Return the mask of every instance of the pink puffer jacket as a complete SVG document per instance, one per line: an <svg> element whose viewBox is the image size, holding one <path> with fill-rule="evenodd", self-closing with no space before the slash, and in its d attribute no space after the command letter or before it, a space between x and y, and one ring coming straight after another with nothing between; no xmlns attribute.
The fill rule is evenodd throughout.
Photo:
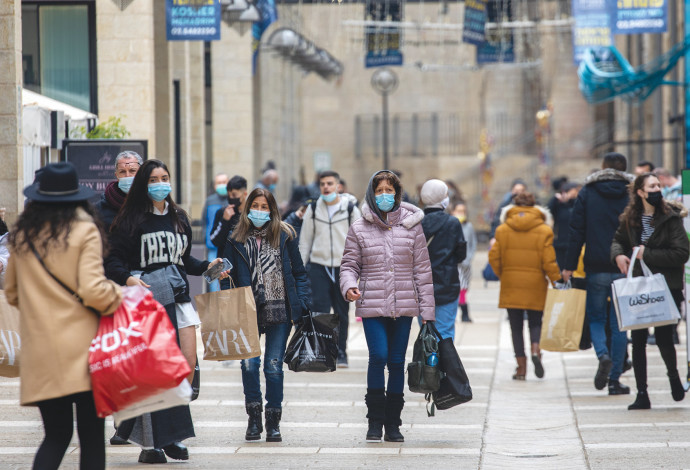
<svg viewBox="0 0 690 470"><path fill-rule="evenodd" d="M358 287L362 295L356 303L356 315L360 317L376 317L421 316L426 320L435 320L435 308L432 275L425 237L420 223L424 216L423 211L411 204L403 203L400 208L388 214L388 226L364 203L362 207L362 217L352 224L349 230L341 263L340 280L341 291L344 297L349 289Z"/></svg>

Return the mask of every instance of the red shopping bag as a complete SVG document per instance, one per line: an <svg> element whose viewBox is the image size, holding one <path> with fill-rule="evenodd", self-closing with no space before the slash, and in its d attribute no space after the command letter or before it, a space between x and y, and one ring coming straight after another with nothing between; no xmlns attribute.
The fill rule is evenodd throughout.
<svg viewBox="0 0 690 470"><path fill-rule="evenodd" d="M153 299L151 292L141 286L123 287L123 301L113 315L101 317L97 334L89 349L89 366L96 409L99 417L104 417L165 390L176 387L190 374L191 370L177 343L175 330L163 306Z"/></svg>

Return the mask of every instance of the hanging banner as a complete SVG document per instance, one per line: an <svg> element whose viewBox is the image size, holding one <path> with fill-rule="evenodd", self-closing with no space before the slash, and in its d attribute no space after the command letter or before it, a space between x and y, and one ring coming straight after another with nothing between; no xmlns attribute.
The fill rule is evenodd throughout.
<svg viewBox="0 0 690 470"><path fill-rule="evenodd" d="M403 55L401 51L402 29L394 25L377 26L365 26L365 45L366 49L365 64L366 68L385 66L399 66L403 64ZM403 12L402 0L367 0L365 7L365 20L384 22L402 22Z"/></svg>
<svg viewBox="0 0 690 470"><path fill-rule="evenodd" d="M577 66L581 61L585 51L589 49L594 49L603 48L613 45L613 34L611 26L611 16L610 11L607 7L607 0L576 0L572 0L572 15L575 20L573 31L573 46L574 62ZM608 0L608 2L615 5L616 1Z"/></svg>
<svg viewBox="0 0 690 470"><path fill-rule="evenodd" d="M473 44L478 46L482 44L486 41L485 31L486 15L487 17L486 6L487 0L466 0L465 3L462 40L465 43Z"/></svg>
<svg viewBox="0 0 690 470"><path fill-rule="evenodd" d="M256 68L261 41L262 36L265 31L273 22L277 21L278 17L277 11L274 0L257 0L255 5L260 14L261 19L259 21L255 21L252 26L252 49L253 53L252 66L252 73L256 73Z"/></svg>
<svg viewBox="0 0 690 470"><path fill-rule="evenodd" d="M491 41L489 37L487 41L476 47L476 60L477 64L496 63L506 62L509 63L515 62L514 43L512 34L507 34L495 41Z"/></svg>
<svg viewBox="0 0 690 470"><path fill-rule="evenodd" d="M166 0L166 35L168 41L189 40L199 40L203 41L220 40L221 5L219 0Z"/></svg>
<svg viewBox="0 0 690 470"><path fill-rule="evenodd" d="M619 0L609 2L610 13L612 21L613 34L665 33L667 31L668 15L668 0Z"/></svg>

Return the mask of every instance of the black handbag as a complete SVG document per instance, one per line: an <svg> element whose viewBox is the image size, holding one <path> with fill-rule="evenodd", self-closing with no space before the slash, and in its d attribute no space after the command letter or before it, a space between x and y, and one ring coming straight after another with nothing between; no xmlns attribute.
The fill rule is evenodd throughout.
<svg viewBox="0 0 690 470"><path fill-rule="evenodd" d="M413 347L413 356L412 361L407 365L408 379L408 385L411 392L428 394L439 389L441 376L440 369L438 365L438 341L437 336L434 332L433 322L426 322L421 328Z"/></svg>
<svg viewBox="0 0 690 470"><path fill-rule="evenodd" d="M310 312L302 317L302 322L297 328L289 342L286 349L284 360L290 370L297 372L331 372L336 370L336 363L338 351L339 318L337 314Z"/></svg>
<svg viewBox="0 0 690 470"><path fill-rule="evenodd" d="M440 382L440 386L437 391L432 392L433 403L430 410L426 409L429 416L434 416L435 409L444 410L467 402L473 399L472 391L469 380L463 365L451 338L440 339L438 344L439 352L439 366L442 376ZM440 337L434 325L432 325L435 334Z"/></svg>

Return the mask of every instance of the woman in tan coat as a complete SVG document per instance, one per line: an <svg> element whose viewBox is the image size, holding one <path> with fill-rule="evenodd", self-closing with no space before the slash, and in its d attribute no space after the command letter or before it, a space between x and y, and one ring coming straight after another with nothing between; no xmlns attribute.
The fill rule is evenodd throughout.
<svg viewBox="0 0 690 470"><path fill-rule="evenodd" d="M77 426L81 451L80 469L105 469L104 420L97 417L88 370L88 349L98 329L99 317L86 307L91 307L103 315L111 314L121 302L121 290L115 283L105 278L103 267L103 238L87 199L94 194L92 190L79 185L76 170L69 162L47 165L40 177L40 181L26 188L23 192L30 200L11 233L9 242L11 254L6 275L6 295L9 303L18 307L20 312L20 334L22 341L20 377L20 401L22 405L38 406L44 423L45 437L35 457L33 469L58 469L72 437L73 429L73 403L77 410ZM82 302L70 294L67 287L77 293ZM61 286L48 271L68 287Z"/></svg>
<svg viewBox="0 0 690 470"><path fill-rule="evenodd" d="M548 285L547 276L553 283L561 278L553 245L553 232L549 225L551 218L548 210L535 205L535 197L529 193L523 193L515 196L515 204L504 208L501 217L502 224L497 228L495 236L496 241L489 252L489 261L500 282L499 308L507 308L511 327L513 344L517 365L513 380L525 380L526 370L526 358L524 349L523 328L525 312L528 319L532 358L535 368L535 376L542 378L544 373L539 346L543 311Z"/></svg>

